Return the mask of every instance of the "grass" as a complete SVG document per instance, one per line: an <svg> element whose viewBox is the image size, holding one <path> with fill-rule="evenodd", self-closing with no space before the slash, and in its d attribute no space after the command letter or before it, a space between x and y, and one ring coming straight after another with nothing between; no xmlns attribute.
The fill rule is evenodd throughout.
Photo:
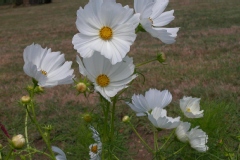
<svg viewBox="0 0 240 160"><path fill-rule="evenodd" d="M197 97L201 97L201 105L205 111L205 117L198 121L192 121L193 125L198 125L209 134L209 144L210 150L205 154L198 154L191 150L189 155L189 148L174 158L191 159L216 159L213 155L227 160L223 146L218 147L218 140L223 139L224 145L237 155L236 147L237 143L231 136L239 135L239 120L240 110L238 105L240 101L239 61L240 41L240 2L236 0L225 1L221 0L197 0L193 1L187 0L171 0L167 10L174 9L176 19L168 26L175 27L181 27L175 45L166 45L144 33L140 33L132 46L129 55L133 57L135 64L154 58L157 52L162 51L167 55L167 65L161 65L156 62L146 65L137 70L146 76L145 84L140 76L124 96L131 97L133 93L144 93L148 88L167 89L173 94L173 104L169 106L173 114L179 113L178 101L183 95ZM50 48L54 51L60 51L64 53L67 60L75 61L76 52L71 42L73 35L78 32L75 26L76 10L87 3L87 1L63 1L59 0L47 5L43 5L12 8L8 6L0 6L0 83L0 121L5 124L11 134L23 133L24 119L24 109L19 107L17 101L28 92L23 89L32 81L23 71L23 60L22 55L24 48L34 42ZM70 160L86 155L83 159L88 159L88 145L81 145L89 141L82 142L81 131L82 123L81 114L90 110L97 114L99 111L95 104L98 98L94 95L86 99L83 95L78 96L71 85L55 87L51 89L46 89L44 94L38 97L38 109L39 119L44 124L51 123L54 127L53 133L54 141L60 147L65 150ZM143 119L133 118L133 121L138 123L138 129L146 138L150 137L149 131L148 123ZM149 155L138 145L134 146L142 149L135 155L124 155L135 159L141 158L149 159ZM117 113L119 122L124 114L132 113L126 105L122 104ZM32 127L32 141L41 147L41 141ZM135 141L133 134L130 130L119 124L125 131L125 136ZM76 62L73 66L76 77L80 77ZM0 143L6 144L4 136L0 133ZM129 4L127 0L122 0L123 4Z"/></svg>

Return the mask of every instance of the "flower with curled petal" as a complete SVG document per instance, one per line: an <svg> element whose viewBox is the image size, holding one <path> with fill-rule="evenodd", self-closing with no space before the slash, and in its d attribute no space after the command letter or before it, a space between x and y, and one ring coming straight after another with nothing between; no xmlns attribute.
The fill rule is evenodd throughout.
<svg viewBox="0 0 240 160"><path fill-rule="evenodd" d="M51 52L51 49L47 49L47 48L43 49L40 45L36 44L33 44L26 47L23 54L24 60L25 63L23 68L25 73L29 76L33 78L37 81L38 81L38 85L42 87L51 87L62 84L69 84L73 83L73 79L74 77L73 73L73 69L71 69L72 62L66 61L65 63L65 60L64 55L59 52Z"/></svg>
<svg viewBox="0 0 240 160"><path fill-rule="evenodd" d="M198 126L192 129L191 130L188 134L189 144L190 142L191 147L195 149L200 152L206 152L208 150L208 146L206 144L208 140L208 136L203 130L199 129L198 130L199 126Z"/></svg>
<svg viewBox="0 0 240 160"><path fill-rule="evenodd" d="M199 102L200 104L200 98L185 97L185 95L180 101L180 107L185 116L189 118L199 118L203 117L203 112L205 111L201 110L200 112L200 107Z"/></svg>
<svg viewBox="0 0 240 160"><path fill-rule="evenodd" d="M167 111L164 109L157 107L152 110L151 114L148 115L148 118L156 128L167 129L172 129L177 127L180 123L180 117L175 118L169 117L167 117Z"/></svg>
<svg viewBox="0 0 240 160"><path fill-rule="evenodd" d="M179 126L177 127L175 132L178 139L182 142L187 142L188 141L188 137L187 134L190 128L191 124L187 122L181 122Z"/></svg>
<svg viewBox="0 0 240 160"><path fill-rule="evenodd" d="M134 8L136 13L140 13L141 14L140 19L140 23L144 29L154 37L160 39L163 43L170 44L174 43L178 32L179 28L168 28L162 27L170 23L175 17L173 16L174 10L163 12L167 6L169 2L169 0L134 0Z"/></svg>
<svg viewBox="0 0 240 160"><path fill-rule="evenodd" d="M118 3L114 0L90 0L88 4L84 8L84 10L81 6L77 13L77 17L76 26L80 33L75 34L72 41L74 47L80 55L84 58L89 58L97 51L101 53L97 53L103 55L110 60L112 64L116 64L117 62L121 62L122 60L130 50L130 46L132 45L136 38L135 29L139 23L139 18L140 14L134 14L134 11L127 6L123 7L122 5Z"/></svg>
<svg viewBox="0 0 240 160"><path fill-rule="evenodd" d="M156 89L149 89L149 90L145 92L145 96L141 95L135 95L135 93L132 97L132 101L131 103L127 102L127 103L131 108L131 109L135 111L137 116L143 116L147 115L150 111L156 107L160 108L164 108L171 102L172 98L172 97L171 93L167 90L160 91Z"/></svg>
<svg viewBox="0 0 240 160"><path fill-rule="evenodd" d="M127 84L137 77L137 75L132 73L134 73L134 69L135 67L133 63L133 59L128 57L128 56L125 57L122 62L119 62L114 65L112 65L110 61L99 53L95 51L95 52L92 57L88 58L83 58L83 60L81 60L78 55L77 58L77 62L79 65L79 70L81 74L85 76L92 82L93 82L95 90L99 92L102 96L110 102L112 102L110 98L115 96L119 91L129 86Z"/></svg>

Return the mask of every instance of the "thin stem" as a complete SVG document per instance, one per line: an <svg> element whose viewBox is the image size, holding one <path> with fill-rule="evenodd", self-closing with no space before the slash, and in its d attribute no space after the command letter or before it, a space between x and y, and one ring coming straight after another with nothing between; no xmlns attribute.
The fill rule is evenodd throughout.
<svg viewBox="0 0 240 160"><path fill-rule="evenodd" d="M167 143L172 135L173 135L175 131L174 129L168 138L165 142L161 147L159 150L161 150Z"/></svg>
<svg viewBox="0 0 240 160"><path fill-rule="evenodd" d="M40 153L45 155L51 158L52 158L52 156L42 151L40 151L34 148L30 148L30 150L34 151L36 153ZM30 157L30 154L27 154L27 157L29 155Z"/></svg>
<svg viewBox="0 0 240 160"><path fill-rule="evenodd" d="M148 63L152 62L157 60L157 58L153 58L155 59L149 60L148 61L138 64L137 64L135 68L137 68Z"/></svg>
<svg viewBox="0 0 240 160"><path fill-rule="evenodd" d="M154 149L156 153L158 150L158 139L157 135L158 137L157 131L153 125L154 140Z"/></svg>
<svg viewBox="0 0 240 160"><path fill-rule="evenodd" d="M6 160L10 160L8 159L10 158L13 151L12 146L6 158Z"/></svg>
<svg viewBox="0 0 240 160"><path fill-rule="evenodd" d="M141 141L142 143L146 148L149 152L154 154L154 152L151 147L147 144L139 134L134 127L130 121L129 123L130 125L133 130L138 137Z"/></svg>
<svg viewBox="0 0 240 160"><path fill-rule="evenodd" d="M168 159L173 156L177 154L184 148L188 145L186 143L183 147L178 150L168 157L165 159Z"/></svg>
<svg viewBox="0 0 240 160"><path fill-rule="evenodd" d="M28 137L28 111L26 108L26 112L25 123L25 136L27 148L29 151L30 147ZM32 160L32 158L31 153L29 156L30 160Z"/></svg>
<svg viewBox="0 0 240 160"><path fill-rule="evenodd" d="M111 129L110 136L111 142L113 140L114 132L114 125L115 111L117 99L116 95L113 99L112 111L111 118Z"/></svg>

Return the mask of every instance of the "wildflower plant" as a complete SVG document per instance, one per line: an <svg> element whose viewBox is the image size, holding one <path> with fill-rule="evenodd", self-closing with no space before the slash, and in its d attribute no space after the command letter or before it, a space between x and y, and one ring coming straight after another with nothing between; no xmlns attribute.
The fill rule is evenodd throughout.
<svg viewBox="0 0 240 160"><path fill-rule="evenodd" d="M114 0L90 0L84 7L80 7L77 13L76 25L79 32L73 36L72 42L74 48L78 53L76 60L79 66L79 73L84 79L78 81L75 77L71 68L72 62L65 60L64 55L59 52L52 52L51 49L43 48L38 44L32 44L26 47L23 54L23 58L25 63L23 67L24 72L32 79L33 84L26 87L27 95L22 97L20 101L21 106L26 110L24 134L11 139L10 135L1 123L0 126L10 143L8 153L4 155L4 159L8 160L14 158L28 159L32 160L35 153L42 154L51 160L67 160L67 153L52 144L51 133L53 127L50 125L43 125L38 121L36 112L37 102L35 95L42 94L45 88L51 88L58 85L73 84L79 94L83 94L87 97L88 95L97 93L99 98L99 103L95 104L101 109L102 119L98 121L91 117L91 111L82 118L87 122L81 125L87 125L92 136L92 143L89 144L89 159L95 160L106 159L113 160L118 158L116 152L116 142L119 136L118 132L119 128L115 125L117 105L122 101L135 112L137 117L142 116L147 119L152 128L154 142L153 147L143 139L131 121L132 116L124 116L123 122L132 129L145 147L152 155L156 159L166 159L178 153L188 144L197 151L205 153L208 149L207 143L208 135L202 130L198 126L190 130L190 123L181 121L181 116L172 117L167 114L168 106L172 100L172 94L166 89L161 91L157 89L152 88L145 92L145 95L135 94L130 98L123 93L130 89L134 80L138 78L138 71L139 67L151 62L156 61L162 63L166 60L165 53L157 54L156 59L147 60L136 65L133 58L127 55L139 32L146 31L156 38L160 39L163 43L170 44L174 43L179 28L163 28L174 19L173 10L164 12L169 2L168 0L134 0L134 10L128 6L123 6ZM187 118L201 118L204 116L199 104L200 98L184 97L180 101L179 108ZM28 126L30 122L34 125L41 136L46 146L46 150L39 150L29 141ZM170 144L170 138L174 139L174 134L183 143L183 147L172 153L167 154L162 151L165 146ZM158 133L165 130L171 130L172 132L164 142L160 146Z"/></svg>

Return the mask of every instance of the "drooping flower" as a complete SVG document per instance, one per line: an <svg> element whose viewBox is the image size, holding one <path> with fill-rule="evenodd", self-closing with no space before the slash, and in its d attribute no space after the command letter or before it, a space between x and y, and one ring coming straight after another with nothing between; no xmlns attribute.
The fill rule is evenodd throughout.
<svg viewBox="0 0 240 160"><path fill-rule="evenodd" d="M99 134L97 130L92 126L89 127L89 128L92 132L93 135L92 136L96 143L97 141L98 143L101 142Z"/></svg>
<svg viewBox="0 0 240 160"><path fill-rule="evenodd" d="M148 114L148 112L149 112L156 107L160 108L164 108L165 107L171 102L172 98L172 97L171 93L167 90L160 91L156 89L149 89L149 90L145 92L145 96L141 95L135 95L135 93L132 97L132 103L127 103L136 113L137 116L144 116Z"/></svg>
<svg viewBox="0 0 240 160"><path fill-rule="evenodd" d="M97 51L111 61L112 64L116 64L117 62L121 62L122 60L130 50L130 46L135 40L136 36L135 29L139 23L139 18L140 14L134 14L132 9L127 6L123 7L122 5L118 3L114 0L90 0L88 4L84 8L84 10L81 6L77 13L77 17L76 26L80 33L77 33L73 38L72 42L74 47L80 55L84 58L89 58Z"/></svg>
<svg viewBox="0 0 240 160"><path fill-rule="evenodd" d="M102 144L99 133L98 132L93 126L90 126L89 128L92 132L93 136L92 136L96 143L90 145L89 148L90 149L89 154L91 159L89 160L101 160Z"/></svg>
<svg viewBox="0 0 240 160"><path fill-rule="evenodd" d="M178 139L182 142L187 142L188 140L188 132L190 128L191 124L187 122L181 122L179 126L177 127L175 132Z"/></svg>
<svg viewBox="0 0 240 160"><path fill-rule="evenodd" d="M164 109L157 107L152 110L151 114L148 115L148 118L156 128L167 129L172 129L177 127L180 123L180 117L175 118L169 117L167 117L167 111Z"/></svg>
<svg viewBox="0 0 240 160"><path fill-rule="evenodd" d="M83 58L83 62L77 55L77 61L79 65L79 69L81 74L85 76L92 82L93 82L95 90L99 92L103 97L110 101L110 97L114 97L119 91L129 86L126 85L133 80L137 75L132 73L134 73L134 68L133 59L128 57L128 56L125 57L122 62L119 62L114 65L112 65L110 61L99 53L95 51L95 52L92 57L88 58Z"/></svg>
<svg viewBox="0 0 240 160"><path fill-rule="evenodd" d="M52 151L56 153L57 153L56 158L55 156L56 160L67 160L65 153L59 148L55 146L52 146Z"/></svg>
<svg viewBox="0 0 240 160"><path fill-rule="evenodd" d="M200 107L199 102L200 104L200 98L185 97L184 95L183 99L180 100L180 107L185 116L189 118L199 118L203 117L203 112L205 111L201 110L200 112Z"/></svg>
<svg viewBox="0 0 240 160"><path fill-rule="evenodd" d="M72 62L66 61L65 63L65 60L64 55L59 52L51 52L51 49L47 49L47 48L43 49L40 45L36 44L33 44L26 47L23 54L25 63L23 68L25 73L29 76L33 78L37 81L38 81L38 85L42 87L51 87L62 84L68 84L73 83L73 80L72 80L74 76L71 67Z"/></svg>
<svg viewBox="0 0 240 160"><path fill-rule="evenodd" d="M208 150L208 146L206 144L208 140L208 136L203 130L199 129L198 130L199 126L198 126L192 129L191 130L188 134L189 144L190 142L191 147L195 149L200 152L206 152Z"/></svg>
<svg viewBox="0 0 240 160"><path fill-rule="evenodd" d="M208 136L203 130L199 129L199 126L193 128L189 131L191 124L187 122L181 122L179 126L176 129L175 133L177 137L180 141L186 143L184 142L189 142L189 143L193 149L195 149L200 152L206 152L208 150L208 146L206 144L208 140Z"/></svg>
<svg viewBox="0 0 240 160"><path fill-rule="evenodd" d="M163 43L170 44L174 43L178 32L179 28L166 28L162 27L170 23L175 17L173 16L174 10L163 12L167 6L169 2L169 0L134 0L134 8L136 13L140 13L141 14L140 19L140 23L144 29L154 37L160 39Z"/></svg>
<svg viewBox="0 0 240 160"><path fill-rule="evenodd" d="M101 160L102 145L102 144L100 141L99 143L95 143L90 145L89 147L90 151L89 150L90 160Z"/></svg>

